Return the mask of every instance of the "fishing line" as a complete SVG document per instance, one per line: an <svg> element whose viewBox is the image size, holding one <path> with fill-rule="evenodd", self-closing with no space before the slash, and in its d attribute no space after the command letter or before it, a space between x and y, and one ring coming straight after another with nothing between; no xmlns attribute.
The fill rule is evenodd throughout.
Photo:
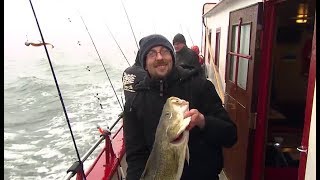
<svg viewBox="0 0 320 180"><path fill-rule="evenodd" d="M103 67L108 79L110 83L114 93L120 106L120 107L122 110L123 112L123 108L119 99L117 95L113 85L109 76L103 62L102 61L102 60L98 51L91 35L89 31L83 18L78 10L76 11L79 13L79 17L80 16L85 27L87 32L88 32L89 35L95 49L101 63Z"/></svg>
<svg viewBox="0 0 320 180"><path fill-rule="evenodd" d="M28 41L28 36L26 34L26 39L27 39L25 43L26 46L29 46L30 44Z"/></svg>
<svg viewBox="0 0 320 180"><path fill-rule="evenodd" d="M126 16L130 26L132 33L134 37L137 48L138 50L139 48L139 46L136 39L132 26L128 15L122 0L121 1L122 5L124 9Z"/></svg>
<svg viewBox="0 0 320 180"><path fill-rule="evenodd" d="M44 46L45 50L48 60L51 70L55 83L59 96L61 104L62 104L63 109L67 122L72 138L73 143L75 148L77 157L81 167L80 166L84 179L86 180L85 174L83 168L83 164L80 157L73 133L71 127L69 119L67 113L62 96L60 90L55 74L51 61L48 51L46 47L47 46ZM31 0L29 0L31 6L39 31L42 41L42 42L46 43L45 42L39 23L32 3Z"/></svg>
<svg viewBox="0 0 320 180"><path fill-rule="evenodd" d="M184 35L182 25L180 24L179 24L182 35L183 33Z"/></svg>
<svg viewBox="0 0 320 180"><path fill-rule="evenodd" d="M106 25L106 26L113 39L116 43L121 52L126 60L129 66L131 66L129 62L121 48L113 35L107 24Z"/></svg>
<svg viewBox="0 0 320 180"><path fill-rule="evenodd" d="M194 43L189 32L189 31L188 27L187 30L188 34L193 46L194 46Z"/></svg>

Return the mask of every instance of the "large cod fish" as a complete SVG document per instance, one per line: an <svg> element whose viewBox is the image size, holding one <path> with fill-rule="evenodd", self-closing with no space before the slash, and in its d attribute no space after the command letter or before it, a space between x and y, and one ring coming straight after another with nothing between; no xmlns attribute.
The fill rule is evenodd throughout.
<svg viewBox="0 0 320 180"><path fill-rule="evenodd" d="M189 125L191 118L184 118L184 112L189 110L189 104L187 101L180 99L176 97L171 97L167 99L167 100L163 108L159 123L156 130L155 139L152 150L150 154L140 180L180 180L183 170L185 159L189 164L189 149L188 149L189 131L185 129Z"/></svg>

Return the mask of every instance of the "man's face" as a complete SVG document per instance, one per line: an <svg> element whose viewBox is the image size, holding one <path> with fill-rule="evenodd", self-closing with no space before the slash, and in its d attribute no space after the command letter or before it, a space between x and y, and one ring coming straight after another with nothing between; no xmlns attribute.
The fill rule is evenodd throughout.
<svg viewBox="0 0 320 180"><path fill-rule="evenodd" d="M173 45L176 52L178 52L186 45L183 43L179 42L175 42Z"/></svg>
<svg viewBox="0 0 320 180"><path fill-rule="evenodd" d="M165 77L171 72L173 65L172 55L168 49L162 46L155 46L157 47L153 47L147 54L146 59L146 67L145 67L151 77L152 78L156 79L160 79Z"/></svg>

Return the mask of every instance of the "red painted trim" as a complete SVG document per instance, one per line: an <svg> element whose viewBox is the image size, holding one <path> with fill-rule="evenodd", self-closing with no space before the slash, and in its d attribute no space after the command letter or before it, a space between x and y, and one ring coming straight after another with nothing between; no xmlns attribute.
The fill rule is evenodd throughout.
<svg viewBox="0 0 320 180"><path fill-rule="evenodd" d="M212 37L212 29L208 29L209 32L208 37L208 42L210 49L212 47L212 39L211 41ZM208 52L208 63L210 66L210 59L213 58L213 54L210 53L210 50Z"/></svg>
<svg viewBox="0 0 320 180"><path fill-rule="evenodd" d="M86 172L86 177L87 177L96 165L98 162L100 158L103 154L105 152L105 148L103 148L97 157L94 162Z"/></svg>
<svg viewBox="0 0 320 180"><path fill-rule="evenodd" d="M228 54L241 57L246 59L251 60L252 58L252 56L251 55L247 55L236 53L229 51Z"/></svg>
<svg viewBox="0 0 320 180"><path fill-rule="evenodd" d="M205 31L204 44L204 53L203 51L204 55L204 60L206 65L207 63L208 62L206 56L207 58L207 47L206 49L207 43L207 37L206 39L207 35L207 27L205 27Z"/></svg>
<svg viewBox="0 0 320 180"><path fill-rule="evenodd" d="M218 71L219 67L220 55L220 47L221 31L221 27L217 28L216 29L216 36L215 40L216 38L215 45L215 56L214 63L216 66Z"/></svg>
<svg viewBox="0 0 320 180"><path fill-rule="evenodd" d="M268 105L268 99L269 81L271 70L271 64L273 41L274 34L275 12L274 4L269 1L264 3L264 10L263 15L264 29L261 33L261 59L259 79L258 99L257 104L257 118L255 135L253 155L252 162L252 174L251 179L254 180L263 179L264 171L264 152L266 133L266 121Z"/></svg>
<svg viewBox="0 0 320 180"><path fill-rule="evenodd" d="M123 127L120 127L118 131L114 134L111 141L109 140L110 136L106 138L105 143L105 147L104 147L96 158L94 162L86 172L86 174L87 180L94 180L98 179L103 180L108 180L112 178L112 177L116 172L118 167L119 167L121 159L122 159L125 153L124 141L123 136ZM81 174L77 174L77 179L81 178Z"/></svg>
<svg viewBox="0 0 320 180"><path fill-rule="evenodd" d="M306 101L305 113L304 126L302 139L301 146L306 147L308 148L309 142L309 136L311 120L314 95L314 94L316 71L316 20L314 26L314 31L312 45L312 52L310 63L308 85ZM307 157L307 153L300 153L299 171L298 176L298 180L304 180L305 178L305 174Z"/></svg>

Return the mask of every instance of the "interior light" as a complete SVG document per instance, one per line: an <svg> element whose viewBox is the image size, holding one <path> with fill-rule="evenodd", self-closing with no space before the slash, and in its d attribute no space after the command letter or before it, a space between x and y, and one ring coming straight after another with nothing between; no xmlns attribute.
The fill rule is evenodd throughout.
<svg viewBox="0 0 320 180"><path fill-rule="evenodd" d="M298 19L297 18L296 23L306 23L307 21L307 19Z"/></svg>
<svg viewBox="0 0 320 180"><path fill-rule="evenodd" d="M280 143L274 143L274 146L279 147L280 145Z"/></svg>
<svg viewBox="0 0 320 180"><path fill-rule="evenodd" d="M308 4L306 3L300 3L298 7L298 8L296 23L305 23L307 22L308 12Z"/></svg>

